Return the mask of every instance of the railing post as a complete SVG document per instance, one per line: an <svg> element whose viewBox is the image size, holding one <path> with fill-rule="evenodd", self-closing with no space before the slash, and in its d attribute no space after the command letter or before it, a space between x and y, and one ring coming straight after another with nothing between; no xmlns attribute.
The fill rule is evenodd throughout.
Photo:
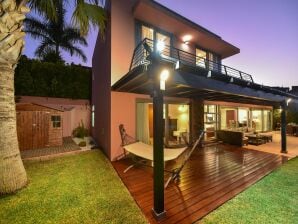
<svg viewBox="0 0 298 224"><path fill-rule="evenodd" d="M224 66L225 74L228 75L227 71L226 66L222 65Z"/></svg>
<svg viewBox="0 0 298 224"><path fill-rule="evenodd" d="M243 80L242 72L240 71L239 70L240 78Z"/></svg>
<svg viewBox="0 0 298 224"><path fill-rule="evenodd" d="M205 68L208 69L208 63L206 59L204 57Z"/></svg>

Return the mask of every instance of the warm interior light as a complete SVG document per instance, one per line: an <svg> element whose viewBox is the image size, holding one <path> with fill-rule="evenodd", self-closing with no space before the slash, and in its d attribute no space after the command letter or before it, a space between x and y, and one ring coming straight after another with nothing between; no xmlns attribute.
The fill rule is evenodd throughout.
<svg viewBox="0 0 298 224"><path fill-rule="evenodd" d="M185 35L185 37L184 35L182 39L185 45L186 44L187 44L187 46L192 38L192 36L190 35Z"/></svg>
<svg viewBox="0 0 298 224"><path fill-rule="evenodd" d="M165 43L162 41L158 41L157 44L157 51L161 52L162 51L165 49Z"/></svg>
<svg viewBox="0 0 298 224"><path fill-rule="evenodd" d="M179 111L182 112L186 112L187 111L187 107L184 105L180 105L178 108Z"/></svg>

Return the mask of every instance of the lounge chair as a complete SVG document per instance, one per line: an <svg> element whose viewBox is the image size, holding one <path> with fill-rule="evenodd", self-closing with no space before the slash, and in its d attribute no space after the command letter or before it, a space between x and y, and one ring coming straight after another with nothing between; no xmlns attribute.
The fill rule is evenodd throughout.
<svg viewBox="0 0 298 224"><path fill-rule="evenodd" d="M122 123L119 127L122 142L122 146L124 150L124 154L127 155L127 152L133 155L133 159L134 163L124 170L124 174L125 173L136 165L138 164L146 166L146 161L153 161L153 146L137 141L132 137L127 134ZM180 174L183 168L189 159L195 149L199 144L204 134L203 130L199 138L196 140L191 149L185 156L180 166L170 171L166 170L165 171L171 174L166 183L165 189L171 181L176 181L180 179ZM181 156L185 152L188 147L184 147L180 148L164 148L164 162L174 160Z"/></svg>

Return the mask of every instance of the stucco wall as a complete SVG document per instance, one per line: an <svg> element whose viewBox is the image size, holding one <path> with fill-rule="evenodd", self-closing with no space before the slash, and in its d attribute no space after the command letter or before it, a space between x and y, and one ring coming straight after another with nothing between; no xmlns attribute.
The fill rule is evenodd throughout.
<svg viewBox="0 0 298 224"><path fill-rule="evenodd" d="M123 149L120 147L121 143L121 140L119 132L119 124L123 124L128 134L134 137L136 136L136 99L150 99L149 96L137 94L118 92L112 92L111 99L111 160L115 160L123 153Z"/></svg>
<svg viewBox="0 0 298 224"><path fill-rule="evenodd" d="M127 1L119 0L112 0L112 8L111 13L112 17L111 24L112 24L111 29L111 34L112 32L111 39L112 42L111 47L111 59L112 57L111 66L111 85L112 85L123 76L128 72L132 57L135 46L135 21L132 12L132 8L136 0L125 0Z"/></svg>

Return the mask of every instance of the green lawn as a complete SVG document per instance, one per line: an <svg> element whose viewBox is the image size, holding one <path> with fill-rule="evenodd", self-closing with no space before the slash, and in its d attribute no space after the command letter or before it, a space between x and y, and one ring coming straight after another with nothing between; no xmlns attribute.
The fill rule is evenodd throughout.
<svg viewBox="0 0 298 224"><path fill-rule="evenodd" d="M17 194L0 198L0 223L6 224L29 223L73 223L142 223L146 223L146 220L125 187L120 180L108 161L100 151L92 151L81 154L63 157L47 161L39 162L26 162L25 164L30 183L28 187L18 192Z"/></svg>
<svg viewBox="0 0 298 224"><path fill-rule="evenodd" d="M222 224L257 223L274 223L278 224L282 223L284 224L288 223L291 224L298 223L298 158L291 160L286 164L260 181L225 204L213 212L208 215L201 221L199 223L209 224L218 223Z"/></svg>

